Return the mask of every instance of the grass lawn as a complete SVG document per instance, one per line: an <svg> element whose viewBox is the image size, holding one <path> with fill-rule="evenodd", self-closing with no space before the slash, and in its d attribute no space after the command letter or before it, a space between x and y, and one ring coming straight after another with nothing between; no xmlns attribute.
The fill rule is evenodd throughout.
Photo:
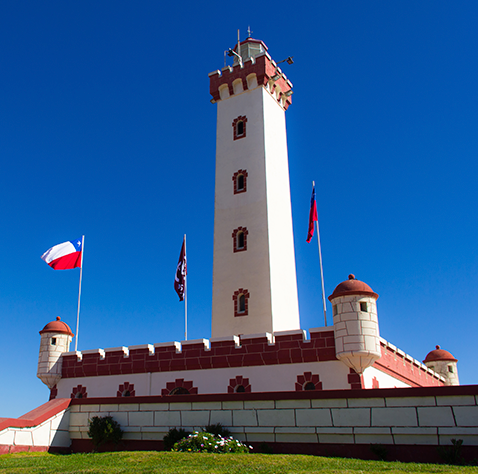
<svg viewBox="0 0 478 474"><path fill-rule="evenodd" d="M371 461L298 455L231 454L210 454L163 452L117 452L113 453L58 455L43 453L25 453L0 455L0 473L131 473L135 474L148 473L160 473L164 474L177 473L269 473L274 474L281 473L377 473L381 472L394 473L478 473L478 467L466 467L443 465Z"/></svg>

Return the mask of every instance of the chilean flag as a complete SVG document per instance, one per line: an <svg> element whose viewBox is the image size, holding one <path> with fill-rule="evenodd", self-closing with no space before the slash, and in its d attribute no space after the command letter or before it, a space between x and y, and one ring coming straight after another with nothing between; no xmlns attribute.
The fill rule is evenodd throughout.
<svg viewBox="0 0 478 474"><path fill-rule="evenodd" d="M70 241L56 245L45 252L41 257L47 264L55 270L63 270L77 268L81 268L82 258L82 239L75 239L77 240Z"/></svg>
<svg viewBox="0 0 478 474"><path fill-rule="evenodd" d="M318 219L317 208L316 202L316 198L315 185L313 187L310 206L309 219L309 225L307 239L307 243L310 243L314 233L314 222L319 220Z"/></svg>

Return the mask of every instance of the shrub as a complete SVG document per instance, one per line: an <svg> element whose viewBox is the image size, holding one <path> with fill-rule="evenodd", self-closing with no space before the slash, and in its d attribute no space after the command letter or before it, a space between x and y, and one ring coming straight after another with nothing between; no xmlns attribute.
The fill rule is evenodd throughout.
<svg viewBox="0 0 478 474"><path fill-rule="evenodd" d="M205 432L195 432L174 445L174 451L185 452L195 452L218 453L249 453L250 446L249 447L231 437L227 438L223 438L222 436L214 436L213 434Z"/></svg>
<svg viewBox="0 0 478 474"><path fill-rule="evenodd" d="M462 455L462 450L463 440L461 439L455 440L457 439L451 439L452 446L438 446L438 452L443 461L447 464L456 465L462 465L465 463L464 459Z"/></svg>
<svg viewBox="0 0 478 474"><path fill-rule="evenodd" d="M224 438L228 438L231 434L231 432L220 423L216 423L216 424L207 425L203 430L203 432L206 432L214 435L215 436L220 436Z"/></svg>
<svg viewBox="0 0 478 474"><path fill-rule="evenodd" d="M386 447L380 444L371 444L370 446L371 452L377 456L378 460L385 461L388 455L388 451Z"/></svg>
<svg viewBox="0 0 478 474"><path fill-rule="evenodd" d="M118 422L117 422L110 416L100 417L96 416L89 420L88 419L89 424L88 435L91 438L96 450L105 443L112 442L117 445L123 437L123 432Z"/></svg>
<svg viewBox="0 0 478 474"><path fill-rule="evenodd" d="M163 440L164 446L165 451L171 451L176 443L186 437L190 435L190 432L185 430L181 428L180 430L173 428L169 430L168 434L164 436Z"/></svg>

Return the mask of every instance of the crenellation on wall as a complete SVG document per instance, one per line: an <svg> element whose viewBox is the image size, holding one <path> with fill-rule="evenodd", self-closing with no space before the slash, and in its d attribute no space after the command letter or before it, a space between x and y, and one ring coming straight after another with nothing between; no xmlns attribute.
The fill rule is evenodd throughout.
<svg viewBox="0 0 478 474"><path fill-rule="evenodd" d="M372 366L385 372L412 386L440 386L445 384L445 378L436 372L432 371L425 365L399 349L395 346L384 339L380 337L381 354L381 358Z"/></svg>
<svg viewBox="0 0 478 474"><path fill-rule="evenodd" d="M137 346L97 349L79 352L63 353L62 379L125 374L132 374L225 368L265 365L290 364L309 362L336 360L333 328L317 328L310 330L310 339L306 339L306 332L302 330L284 331L273 334L267 333L216 338L210 340L200 339L192 341L172 342Z"/></svg>

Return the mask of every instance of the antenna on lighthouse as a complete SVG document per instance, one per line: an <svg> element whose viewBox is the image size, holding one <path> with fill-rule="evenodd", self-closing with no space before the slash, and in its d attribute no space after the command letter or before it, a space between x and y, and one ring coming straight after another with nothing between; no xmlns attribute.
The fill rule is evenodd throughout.
<svg viewBox="0 0 478 474"><path fill-rule="evenodd" d="M240 31L238 28L237 32L238 36L237 48L237 52L230 48L229 48L228 52L228 56L230 57L234 56L236 57L241 68L243 67L243 61L242 57L240 53L241 52L240 45Z"/></svg>

